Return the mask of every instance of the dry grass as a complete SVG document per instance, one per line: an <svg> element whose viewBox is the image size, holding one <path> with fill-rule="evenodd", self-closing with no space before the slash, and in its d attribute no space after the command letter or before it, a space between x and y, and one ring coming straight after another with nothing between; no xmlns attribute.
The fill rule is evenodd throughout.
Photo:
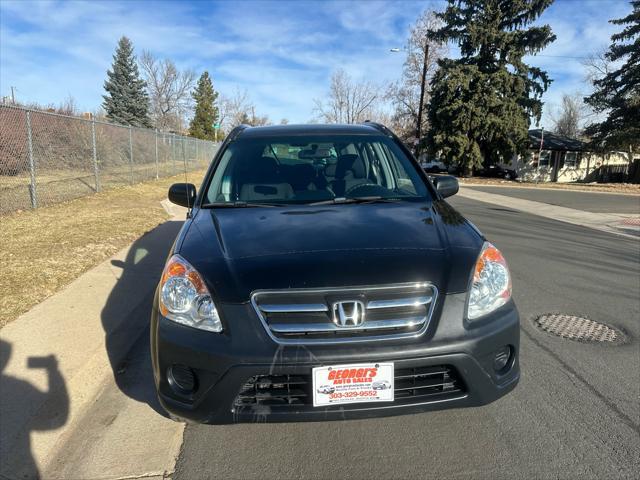
<svg viewBox="0 0 640 480"><path fill-rule="evenodd" d="M566 183L544 182L537 183L533 182L521 182L487 178L473 177L475 178L460 178L459 180L461 185L478 185L501 186L529 188L552 189L571 190L578 191L635 194L640 195L640 184L620 183Z"/></svg>
<svg viewBox="0 0 640 480"><path fill-rule="evenodd" d="M184 175L180 175L125 187L121 187L71 201L31 211L21 211L0 217L4 256L3 271L0 277L0 328L48 297L92 267L108 258L146 232L167 220L168 216L159 202L165 198L168 187L171 183L184 180ZM189 172L189 181L198 184L205 171Z"/></svg>

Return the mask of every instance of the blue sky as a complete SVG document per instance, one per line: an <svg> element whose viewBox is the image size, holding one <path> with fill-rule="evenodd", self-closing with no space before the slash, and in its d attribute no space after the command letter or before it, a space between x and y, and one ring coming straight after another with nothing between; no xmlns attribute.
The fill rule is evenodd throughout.
<svg viewBox="0 0 640 480"><path fill-rule="evenodd" d="M9 95L11 85L17 88L17 98L22 102L60 103L71 94L81 110L94 111L102 102L103 84L118 37L125 35L132 39L137 52L146 49L158 56L172 58L179 67L211 72L216 90L230 95L236 88L247 89L260 114L267 114L274 122L284 117L293 122L306 122L313 117L313 98L322 97L327 89L331 72L339 66L356 78L366 78L380 83L397 79L401 73L403 55L389 52L390 48L404 45L409 27L425 8L443 9L443 1L275 1L199 1L167 2L145 1L54 1L0 0L0 95ZM558 39L540 55L529 62L546 69L554 81L546 95L547 110L557 104L563 93L588 92L580 58L608 45L610 35L618 29L606 20L625 16L631 9L626 0L556 0L538 22L550 24Z"/></svg>

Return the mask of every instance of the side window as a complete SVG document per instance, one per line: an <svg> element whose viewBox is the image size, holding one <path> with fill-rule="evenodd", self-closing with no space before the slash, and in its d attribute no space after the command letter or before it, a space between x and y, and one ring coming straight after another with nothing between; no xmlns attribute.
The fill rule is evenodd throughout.
<svg viewBox="0 0 640 480"><path fill-rule="evenodd" d="M368 178L373 184L384 185L381 183L380 164L380 160L372 146L370 142L365 143L363 148L366 152L368 168Z"/></svg>
<svg viewBox="0 0 640 480"><path fill-rule="evenodd" d="M391 190L395 188L395 185L393 181L393 171L387 157L386 156L383 149L383 145L378 142L370 144L372 149L375 153L376 158L377 162L377 166L380 174L380 180L379 184Z"/></svg>
<svg viewBox="0 0 640 480"><path fill-rule="evenodd" d="M399 188L405 191L413 194L417 194L415 185L408 172L393 152L385 145L381 145L383 151L393 171Z"/></svg>
<svg viewBox="0 0 640 480"><path fill-rule="evenodd" d="M224 153L217 167L210 185L213 185L219 186L219 188L210 188L207 192L207 202L230 201L232 185L229 163L233 155L232 148L228 148Z"/></svg>

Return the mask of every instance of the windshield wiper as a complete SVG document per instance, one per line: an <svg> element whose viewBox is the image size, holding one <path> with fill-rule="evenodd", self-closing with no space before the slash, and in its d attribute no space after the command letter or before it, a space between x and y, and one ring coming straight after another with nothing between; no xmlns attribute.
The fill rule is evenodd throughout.
<svg viewBox="0 0 640 480"><path fill-rule="evenodd" d="M242 201L235 201L233 202L215 202L205 203L201 205L201 208L232 208L255 207L274 207L278 205L263 203L254 203Z"/></svg>
<svg viewBox="0 0 640 480"><path fill-rule="evenodd" d="M310 203L307 205L316 206L320 205L341 204L350 204L357 203L361 204L366 203L377 203L396 202L402 199L395 197L369 196L364 196L362 197L336 197L332 199L328 200Z"/></svg>

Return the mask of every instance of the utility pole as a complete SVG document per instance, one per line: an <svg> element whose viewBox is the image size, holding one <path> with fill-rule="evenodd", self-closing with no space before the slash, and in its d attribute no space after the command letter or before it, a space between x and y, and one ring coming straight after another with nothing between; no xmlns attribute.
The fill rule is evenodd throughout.
<svg viewBox="0 0 640 480"><path fill-rule="evenodd" d="M544 127L542 127L541 130L541 136L538 155L538 159L536 171L536 184L539 182L540 170L541 153L543 149L544 137ZM587 166L587 170L588 172L588 168Z"/></svg>
<svg viewBox="0 0 640 480"><path fill-rule="evenodd" d="M425 37L424 54L421 81L420 99L418 109L416 132L417 141L415 147L415 153L416 159L418 156L420 142L422 131L422 121L424 101L426 82L427 69L428 65L429 45L429 41L428 37Z"/></svg>

